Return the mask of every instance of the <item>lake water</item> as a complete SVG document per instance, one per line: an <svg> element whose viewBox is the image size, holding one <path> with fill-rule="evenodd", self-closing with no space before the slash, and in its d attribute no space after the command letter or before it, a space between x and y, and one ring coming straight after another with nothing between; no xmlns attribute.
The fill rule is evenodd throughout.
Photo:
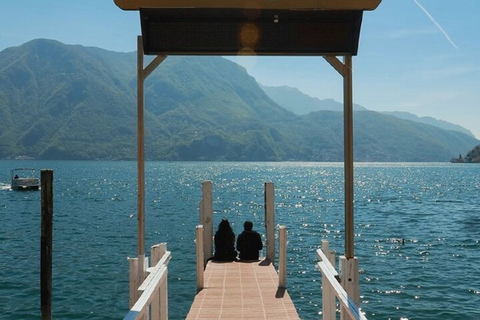
<svg viewBox="0 0 480 320"><path fill-rule="evenodd" d="M480 166L475 164L370 164L355 165L355 255L359 258L361 303L368 319L443 319L480 320ZM10 169L17 167L54 170L53 313L53 319L121 319L128 311L128 258L137 256L136 162L78 162L4 161L0 163L0 319L40 319L40 313L40 249L40 191L18 192L9 190ZM339 254L344 252L343 166L337 163L230 163L146 162L146 247L165 241L172 254L169 270L169 319L185 319L196 292L195 253L195 227L198 223L202 180L211 180L213 184L214 218L215 227L223 217L229 218L237 235L241 231L244 220L253 220L255 229L263 234L263 182L275 182L276 223L287 226L288 233L287 268L287 287L302 319L321 319L321 274L316 267L317 258L315 251L325 238Z"/></svg>

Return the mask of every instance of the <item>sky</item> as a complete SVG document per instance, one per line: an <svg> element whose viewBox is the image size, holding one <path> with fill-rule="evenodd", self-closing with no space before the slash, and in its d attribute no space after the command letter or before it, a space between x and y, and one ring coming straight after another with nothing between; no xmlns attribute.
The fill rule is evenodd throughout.
<svg viewBox="0 0 480 320"><path fill-rule="evenodd" d="M359 45L358 55L353 58L353 74L354 102L374 111L403 111L447 121L463 126L480 139L480 17L480 0L383 0L376 10L364 12ZM0 16L0 51L6 48L20 45L33 39L42 38L58 40L64 43L98 47L112 51L125 52L136 52L136 36L140 34L140 23L138 11L126 12L117 7L112 0L0 0L2 5ZM321 57L228 57L241 65L262 85L295 87L313 97L343 101L343 84L341 76Z"/></svg>

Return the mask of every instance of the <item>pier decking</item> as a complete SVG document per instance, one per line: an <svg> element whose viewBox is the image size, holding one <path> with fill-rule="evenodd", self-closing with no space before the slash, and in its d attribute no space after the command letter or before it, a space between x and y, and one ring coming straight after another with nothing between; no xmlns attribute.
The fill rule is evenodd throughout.
<svg viewBox="0 0 480 320"><path fill-rule="evenodd" d="M266 259L261 261L247 262L220 262L208 261L205 271L205 286L196 296L186 319L190 320L205 319L300 319L293 303L286 290L278 287L279 280L278 275L272 263Z"/></svg>

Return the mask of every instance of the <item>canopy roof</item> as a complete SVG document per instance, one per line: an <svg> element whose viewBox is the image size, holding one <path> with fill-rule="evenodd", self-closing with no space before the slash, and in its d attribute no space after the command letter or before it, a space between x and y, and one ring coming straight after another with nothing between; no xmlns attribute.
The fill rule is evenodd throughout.
<svg viewBox="0 0 480 320"><path fill-rule="evenodd" d="M335 55L357 55L363 10L374 10L382 0L256 0L252 1L238 0L115 0L116 5L125 10L136 10L140 12L144 53L155 55Z"/></svg>
<svg viewBox="0 0 480 320"><path fill-rule="evenodd" d="M317 9L324 10L374 10L382 0L248 0L250 1L242 0L114 0L117 6L124 10L139 10L142 8L222 8L265 9L308 9L313 10Z"/></svg>

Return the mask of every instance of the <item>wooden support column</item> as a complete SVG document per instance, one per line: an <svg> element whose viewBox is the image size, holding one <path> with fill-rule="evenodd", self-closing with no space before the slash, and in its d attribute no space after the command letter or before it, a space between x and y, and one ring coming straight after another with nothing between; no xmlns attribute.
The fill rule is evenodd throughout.
<svg viewBox="0 0 480 320"><path fill-rule="evenodd" d="M41 292L41 320L48 320L52 319L52 262L53 228L53 170L42 170L41 173L41 246L40 272Z"/></svg>
<svg viewBox="0 0 480 320"><path fill-rule="evenodd" d="M138 188L137 192L138 228L138 263L137 268L140 285L145 277L145 272L146 268L145 263L145 245L144 241L145 235L145 220L144 216L145 198L145 180L144 157L144 79L144 71L143 67L144 63L144 57L142 36L138 36L137 39L137 156Z"/></svg>
<svg viewBox="0 0 480 320"><path fill-rule="evenodd" d="M344 56L344 62L345 66L344 71L344 136L345 178L345 255L347 259L354 259L354 186L353 182L354 178L353 165L354 162L353 157L353 97L352 74L352 56Z"/></svg>
<svg viewBox="0 0 480 320"><path fill-rule="evenodd" d="M325 56L324 58L342 75L344 82L344 148L345 198L345 256L340 258L341 278L341 282L342 286L348 294L355 302L359 306L358 260L354 255L354 168L353 145L353 87L352 56L348 55L344 57L344 63L340 62L335 56ZM347 314L343 311L342 314Z"/></svg>
<svg viewBox="0 0 480 320"><path fill-rule="evenodd" d="M264 188L264 201L266 237L266 258L270 260L275 265L275 220L274 197L274 184L271 182L266 182Z"/></svg>
<svg viewBox="0 0 480 320"><path fill-rule="evenodd" d="M167 57L165 56L158 56L144 69L144 56L142 36L138 36L137 39L137 168L138 176L137 180L138 186L137 194L138 228L138 259L136 269L138 273L138 284L140 285L146 277L147 261L145 255L145 170L145 153L144 148L145 144L144 137L144 83L149 74L154 71L157 66Z"/></svg>

